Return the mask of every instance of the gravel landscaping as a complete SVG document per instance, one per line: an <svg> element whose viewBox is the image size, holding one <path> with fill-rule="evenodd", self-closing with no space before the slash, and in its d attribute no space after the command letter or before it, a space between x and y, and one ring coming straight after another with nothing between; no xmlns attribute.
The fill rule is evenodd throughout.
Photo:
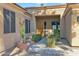
<svg viewBox="0 0 79 59"><path fill-rule="evenodd" d="M63 56L64 55L64 51L61 51L63 50L57 47L55 48L51 48L45 47L41 48L37 46L38 47L30 47L28 51L28 55L33 56Z"/></svg>
<svg viewBox="0 0 79 59"><path fill-rule="evenodd" d="M18 49L17 47L10 51L8 51L4 54L2 55L7 56L79 56L79 48L77 47L78 48L69 47L69 46L62 43L63 42L58 42L58 43L55 48L50 48L46 46L46 41L47 40L43 39L41 41L35 44L30 44L32 43L28 42L29 47L28 50L19 51L19 47Z"/></svg>

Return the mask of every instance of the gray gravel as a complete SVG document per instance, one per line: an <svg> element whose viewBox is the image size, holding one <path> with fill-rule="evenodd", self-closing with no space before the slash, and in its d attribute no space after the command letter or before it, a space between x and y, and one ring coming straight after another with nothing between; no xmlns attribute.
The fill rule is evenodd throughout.
<svg viewBox="0 0 79 59"><path fill-rule="evenodd" d="M69 46L62 43L63 42L58 42L55 48L48 48L46 45L46 39L42 39L41 41L35 44L31 44L31 42L28 42L28 46L29 44L28 50L25 50L21 51L18 52L16 51L20 49L16 49L15 48L14 52L13 51L12 49L12 52L10 50L5 53L4 55L6 56L10 56L10 54L16 52L18 53L13 54L13 56L79 56L79 48L75 48L69 47Z"/></svg>

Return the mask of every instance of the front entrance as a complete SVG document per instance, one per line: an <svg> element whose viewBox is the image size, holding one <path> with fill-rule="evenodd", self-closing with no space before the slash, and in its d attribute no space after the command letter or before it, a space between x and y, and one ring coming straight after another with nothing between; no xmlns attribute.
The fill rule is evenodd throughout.
<svg viewBox="0 0 79 59"><path fill-rule="evenodd" d="M54 21L51 23L52 27L52 31L53 29L52 33L55 34L54 32L55 30L59 30L60 32L60 23L58 21Z"/></svg>
<svg viewBox="0 0 79 59"><path fill-rule="evenodd" d="M60 23L57 21L53 21L49 24L51 24L51 28L50 33L54 35L54 30L60 30ZM45 21L44 24L44 34L46 34L46 31L48 35L48 30L47 26L48 22Z"/></svg>
<svg viewBox="0 0 79 59"><path fill-rule="evenodd" d="M54 16L37 16L36 19L36 29L38 34L45 34L46 32L53 33L53 30L56 29L60 29L60 16L58 15Z"/></svg>

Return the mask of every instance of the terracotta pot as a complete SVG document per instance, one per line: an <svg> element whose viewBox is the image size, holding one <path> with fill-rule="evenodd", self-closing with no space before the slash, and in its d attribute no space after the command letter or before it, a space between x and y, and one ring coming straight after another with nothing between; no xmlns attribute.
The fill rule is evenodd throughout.
<svg viewBox="0 0 79 59"><path fill-rule="evenodd" d="M17 47L21 50L27 49L28 48L26 43L19 42L18 44L17 42Z"/></svg>
<svg viewBox="0 0 79 59"><path fill-rule="evenodd" d="M32 44L36 44L36 42L32 41Z"/></svg>

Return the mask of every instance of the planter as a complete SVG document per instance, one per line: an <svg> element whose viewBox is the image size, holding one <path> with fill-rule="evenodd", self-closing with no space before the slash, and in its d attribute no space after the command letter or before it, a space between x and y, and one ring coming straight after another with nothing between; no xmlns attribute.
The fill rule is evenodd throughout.
<svg viewBox="0 0 79 59"><path fill-rule="evenodd" d="M48 47L51 48L55 48L57 46L53 43L51 44L49 44Z"/></svg>
<svg viewBox="0 0 79 59"><path fill-rule="evenodd" d="M16 44L18 45L17 46L20 50L24 50L28 48L27 44L25 43L20 42Z"/></svg>
<svg viewBox="0 0 79 59"><path fill-rule="evenodd" d="M56 47L55 42L54 40L53 43L50 44L50 48L55 48Z"/></svg>
<svg viewBox="0 0 79 59"><path fill-rule="evenodd" d="M36 44L36 42L32 41L32 44Z"/></svg>

